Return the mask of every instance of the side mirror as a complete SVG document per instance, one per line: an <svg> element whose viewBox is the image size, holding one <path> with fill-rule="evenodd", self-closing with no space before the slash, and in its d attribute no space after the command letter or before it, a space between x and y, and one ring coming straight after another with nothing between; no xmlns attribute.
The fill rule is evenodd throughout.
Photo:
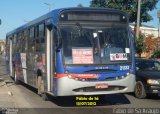
<svg viewBox="0 0 160 114"><path fill-rule="evenodd" d="M58 50L62 45L62 38L60 32L57 28L54 27L53 32L54 30L54 37L56 50Z"/></svg>
<svg viewBox="0 0 160 114"><path fill-rule="evenodd" d="M55 40L56 45L55 43L55 48L56 52L60 52L60 49L62 45L62 40L60 39L62 39L58 34L57 37L55 37L56 42Z"/></svg>

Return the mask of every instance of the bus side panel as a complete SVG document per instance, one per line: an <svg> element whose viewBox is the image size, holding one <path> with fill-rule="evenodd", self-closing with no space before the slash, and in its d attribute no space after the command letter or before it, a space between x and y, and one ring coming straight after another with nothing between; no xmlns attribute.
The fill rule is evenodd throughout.
<svg viewBox="0 0 160 114"><path fill-rule="evenodd" d="M10 54L10 42L8 36L6 39L6 49L5 53L6 51L5 55L6 67L7 72L9 73L10 71L9 63L10 57L9 58Z"/></svg>

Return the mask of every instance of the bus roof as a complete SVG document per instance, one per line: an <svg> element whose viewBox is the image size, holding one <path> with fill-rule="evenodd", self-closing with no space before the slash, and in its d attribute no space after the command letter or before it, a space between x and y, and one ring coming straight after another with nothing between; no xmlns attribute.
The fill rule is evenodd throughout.
<svg viewBox="0 0 160 114"><path fill-rule="evenodd" d="M19 27L10 32L7 33L7 37L8 36L16 32L21 31L21 30L32 26L45 20L51 18L53 18L53 23L54 25L58 25L59 15L64 12L67 11L102 11L113 12L117 12L121 13L125 15L127 15L126 13L122 11L117 9L105 8L101 8L85 7L72 7L70 8L61 8L53 10L50 12L36 19L34 19L34 20L27 23L26 24Z"/></svg>

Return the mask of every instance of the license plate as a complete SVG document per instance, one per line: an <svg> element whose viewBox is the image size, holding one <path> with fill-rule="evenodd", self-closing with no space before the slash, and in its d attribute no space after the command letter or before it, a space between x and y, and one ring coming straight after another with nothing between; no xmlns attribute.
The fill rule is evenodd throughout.
<svg viewBox="0 0 160 114"><path fill-rule="evenodd" d="M98 89L104 88L108 88L108 84L96 84L95 88Z"/></svg>

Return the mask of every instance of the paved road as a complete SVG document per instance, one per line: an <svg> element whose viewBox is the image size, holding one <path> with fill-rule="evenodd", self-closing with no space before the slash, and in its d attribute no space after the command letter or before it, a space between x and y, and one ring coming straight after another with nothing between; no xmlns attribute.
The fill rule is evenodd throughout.
<svg viewBox="0 0 160 114"><path fill-rule="evenodd" d="M135 98L132 94L127 94L107 95L104 97L99 97L100 99L101 100L97 101L97 106L86 107L82 106L76 106L76 97L60 97L56 98L51 96L49 96L49 101L43 101L41 97L36 94L36 90L27 86L23 84L15 85L13 81L9 76L7 73L5 64L4 57L0 57L0 107L4 109L5 108L14 108L19 110L19 112L28 114L28 113L32 114L32 113L36 114L45 113L47 114L55 112L57 114L63 113L68 114L91 114L89 113L96 114L107 114L112 113L114 109L119 108L141 108L139 107L147 108L145 107L152 108L160 108L160 97L155 96L151 96L147 99L139 99Z"/></svg>

